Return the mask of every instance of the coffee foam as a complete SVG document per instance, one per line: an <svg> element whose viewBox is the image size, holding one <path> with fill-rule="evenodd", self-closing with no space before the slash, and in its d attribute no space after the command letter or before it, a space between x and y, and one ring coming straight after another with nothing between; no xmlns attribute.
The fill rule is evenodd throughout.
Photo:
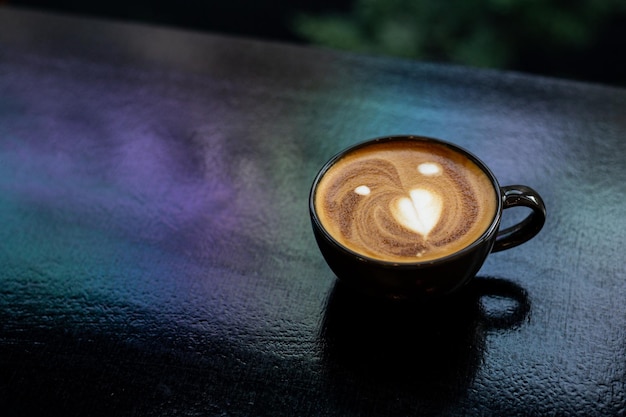
<svg viewBox="0 0 626 417"><path fill-rule="evenodd" d="M326 172L318 184L314 203L320 220L329 233L341 244L365 256L395 262L415 262L432 260L457 252L478 239L491 224L496 208L497 197L491 181L473 161L445 146L435 143L410 140L375 143L355 150L340 159Z"/></svg>

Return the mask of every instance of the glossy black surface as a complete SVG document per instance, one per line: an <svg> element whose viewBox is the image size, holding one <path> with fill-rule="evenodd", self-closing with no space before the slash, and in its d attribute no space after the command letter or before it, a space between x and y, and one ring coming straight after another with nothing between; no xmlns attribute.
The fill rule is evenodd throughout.
<svg viewBox="0 0 626 417"><path fill-rule="evenodd" d="M2 416L34 415L247 416L386 416L431 415L462 416L623 416L626 411L626 267L622 257L626 227L626 90L521 75L369 57L146 27L73 19L0 9L0 407ZM542 233L518 248L490 255L474 282L456 299L432 307L390 306L359 298L339 286L320 254L310 228L307 201L310 184L320 166L333 154L361 139L399 133L419 134L454 141L483 159L502 184L527 184L539 191L550 211ZM503 223L512 225L518 218L514 211Z"/></svg>

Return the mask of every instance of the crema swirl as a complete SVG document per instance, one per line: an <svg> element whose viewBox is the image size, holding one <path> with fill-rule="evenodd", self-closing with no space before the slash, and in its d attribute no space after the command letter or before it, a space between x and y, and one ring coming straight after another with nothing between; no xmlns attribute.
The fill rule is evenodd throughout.
<svg viewBox="0 0 626 417"><path fill-rule="evenodd" d="M406 139L398 141L376 142L356 149L341 158L327 170L317 185L314 202L320 221L333 238L349 249L368 257L394 262L420 262L445 257L466 247L478 239L491 224L495 215L497 198L494 186L482 169L466 156L444 145L427 141Z"/></svg>

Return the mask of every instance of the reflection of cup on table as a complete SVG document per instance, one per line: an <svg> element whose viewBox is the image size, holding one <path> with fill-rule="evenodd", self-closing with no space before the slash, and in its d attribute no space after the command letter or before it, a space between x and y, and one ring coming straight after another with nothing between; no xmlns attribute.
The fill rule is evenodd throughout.
<svg viewBox="0 0 626 417"><path fill-rule="evenodd" d="M353 389L359 392L360 398L380 402L389 401L389 407L397 406L399 397L410 395L429 409L448 406L464 394L480 368L487 347L486 340L490 333L511 331L524 324L528 317L531 307L527 292L512 281L503 278L478 276L461 290L434 302L418 302L391 300L365 296L349 288L340 280L336 281L328 297L319 335L326 372L332 374L332 379L345 378L345 390ZM484 309L485 301L489 307L489 298L496 300L495 308ZM346 394L342 391L341 402L345 403ZM355 381L359 382L358 387L353 387ZM345 412L346 415L359 413Z"/></svg>
<svg viewBox="0 0 626 417"><path fill-rule="evenodd" d="M545 221L546 211L541 197L533 189L523 186L500 187L494 175L480 160L467 151L452 144L435 139L415 136L394 136L375 139L354 146L340 153L327 162L314 180L309 205L315 236L324 258L340 280L373 294L396 298L408 298L450 293L467 283L478 271L489 253L513 247L525 242L538 234ZM522 205L531 209L530 214L520 222L504 230L499 230L503 209Z"/></svg>

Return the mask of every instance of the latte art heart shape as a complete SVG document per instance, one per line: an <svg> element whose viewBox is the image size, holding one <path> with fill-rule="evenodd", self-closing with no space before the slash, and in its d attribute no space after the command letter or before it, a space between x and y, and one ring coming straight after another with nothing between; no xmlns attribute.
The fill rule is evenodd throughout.
<svg viewBox="0 0 626 417"><path fill-rule="evenodd" d="M365 257L394 262L424 262L445 257L467 247L479 238L491 223L495 212L498 196L489 177L465 155L443 145L415 140L403 140L390 142L378 142L357 148L334 162L318 183L315 192L315 208L326 231L341 245Z"/></svg>
<svg viewBox="0 0 626 417"><path fill-rule="evenodd" d="M408 197L403 197L398 199L393 203L391 211L395 219L399 224L408 229L421 235L426 238L438 223L442 214L443 204L442 198L437 194L425 189L418 188L411 190Z"/></svg>

